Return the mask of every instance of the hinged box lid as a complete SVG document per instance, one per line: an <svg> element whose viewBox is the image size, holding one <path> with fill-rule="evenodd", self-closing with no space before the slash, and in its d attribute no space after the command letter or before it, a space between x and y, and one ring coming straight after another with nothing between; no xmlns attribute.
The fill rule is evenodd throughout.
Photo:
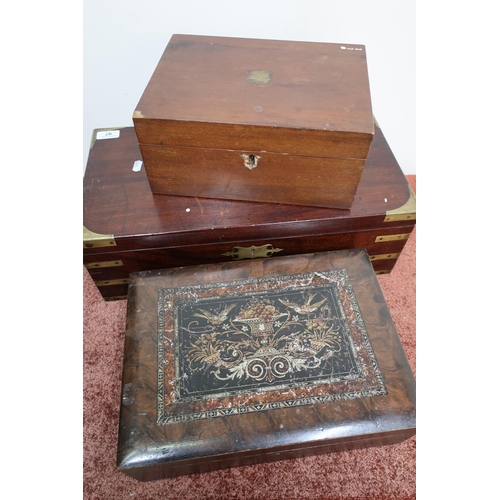
<svg viewBox="0 0 500 500"><path fill-rule="evenodd" d="M352 205L374 134L374 126L364 45L339 44L181 35L173 35L133 114L134 124L152 191L159 194L347 209Z"/></svg>
<svg viewBox="0 0 500 500"><path fill-rule="evenodd" d="M172 36L137 106L133 116L139 143L188 147L260 151L291 154L359 159L366 159L374 132L374 125L369 86L365 47L360 45L184 35L177 34Z"/></svg>
<svg viewBox="0 0 500 500"><path fill-rule="evenodd" d="M367 254L364 250L350 250L136 273L131 274L128 302L118 453L118 469L141 480L155 479L234 466L365 446L390 444L402 441L415 433L415 381Z"/></svg>

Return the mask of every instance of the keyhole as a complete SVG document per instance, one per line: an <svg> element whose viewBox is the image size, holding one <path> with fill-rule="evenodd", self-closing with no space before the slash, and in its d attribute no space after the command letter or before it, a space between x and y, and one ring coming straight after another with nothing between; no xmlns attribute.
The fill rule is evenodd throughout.
<svg viewBox="0 0 500 500"><path fill-rule="evenodd" d="M244 166L250 170L257 168L260 158L261 157L256 155L250 154L251 155L242 154L241 157L244 161Z"/></svg>

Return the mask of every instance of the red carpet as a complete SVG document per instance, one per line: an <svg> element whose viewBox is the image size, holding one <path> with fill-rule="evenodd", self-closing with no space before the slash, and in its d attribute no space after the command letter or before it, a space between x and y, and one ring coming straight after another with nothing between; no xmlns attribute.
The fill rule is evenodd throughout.
<svg viewBox="0 0 500 500"><path fill-rule="evenodd" d="M84 342L83 403L84 412L83 445L84 452L83 485L84 499L113 499L222 499L412 499L416 498L416 437L397 445L344 452L238 468L146 483L141 483L115 470L121 385L121 378L126 312L126 301L108 302L103 301L85 267L83 271L84 319L83 338ZM416 375L416 227L391 274L379 276L379 280L411 367ZM416 175L406 177L416 193Z"/></svg>

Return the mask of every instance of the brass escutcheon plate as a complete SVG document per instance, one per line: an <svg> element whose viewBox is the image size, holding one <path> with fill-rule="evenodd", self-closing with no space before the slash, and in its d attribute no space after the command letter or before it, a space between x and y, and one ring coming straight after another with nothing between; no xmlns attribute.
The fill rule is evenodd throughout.
<svg viewBox="0 0 500 500"><path fill-rule="evenodd" d="M270 244L260 246L240 247L235 247L230 251L224 253L221 255L231 257L235 260L250 259L256 258L269 257L278 252L282 251L284 250L279 248L275 248Z"/></svg>
<svg viewBox="0 0 500 500"><path fill-rule="evenodd" d="M261 158L261 157L256 155L250 154L251 155L243 154L241 155L240 155L244 162L244 166L250 170L256 169L258 165Z"/></svg>

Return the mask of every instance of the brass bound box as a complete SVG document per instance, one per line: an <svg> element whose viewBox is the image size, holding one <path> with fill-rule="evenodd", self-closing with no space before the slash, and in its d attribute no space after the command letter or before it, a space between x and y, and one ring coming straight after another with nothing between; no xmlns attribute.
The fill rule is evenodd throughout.
<svg viewBox="0 0 500 500"><path fill-rule="evenodd" d="M118 469L140 480L150 480L224 468L361 447L394 444L415 434L415 382L367 253L363 250L342 251L142 272L131 275L128 302L118 450Z"/></svg>
<svg viewBox="0 0 500 500"><path fill-rule="evenodd" d="M107 301L126 298L130 273L149 270L256 258L366 247L376 273L387 273L393 269L416 223L416 199L380 128L376 126L374 138L353 205L350 210L245 202L152 194L133 127L95 131L83 183L84 220L83 247L83 261L102 295ZM106 134L110 134L110 139L99 139Z"/></svg>
<svg viewBox="0 0 500 500"><path fill-rule="evenodd" d="M366 58L366 47L359 45L183 35L173 35L139 101L132 117L153 193L348 209L352 204L374 133L374 126Z"/></svg>

